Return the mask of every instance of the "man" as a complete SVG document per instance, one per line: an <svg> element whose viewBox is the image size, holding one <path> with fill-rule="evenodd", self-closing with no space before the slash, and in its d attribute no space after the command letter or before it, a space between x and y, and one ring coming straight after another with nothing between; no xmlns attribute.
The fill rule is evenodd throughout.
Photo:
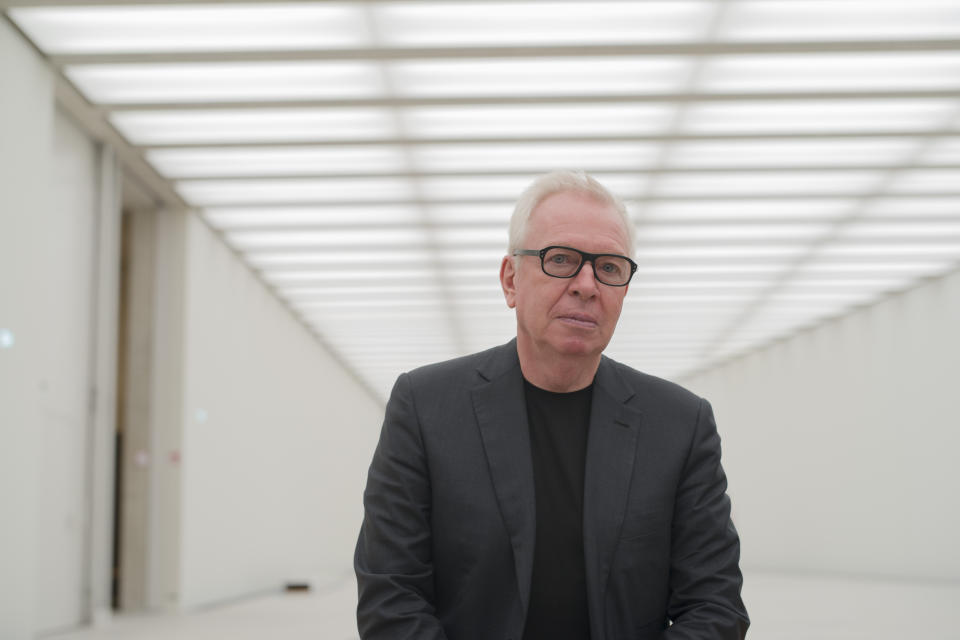
<svg viewBox="0 0 960 640"><path fill-rule="evenodd" d="M640 640L648 638L722 640L744 638L749 620L740 597L739 540L732 524L718 436L709 404L679 386L641 373L600 355L613 334L633 271L631 226L622 203L584 173L557 172L540 177L520 198L511 221L509 252L501 263L500 279L508 307L516 309L517 337L510 344L401 375L392 392L364 496L365 516L354 557L359 589L358 624L363 639L540 640Z"/></svg>

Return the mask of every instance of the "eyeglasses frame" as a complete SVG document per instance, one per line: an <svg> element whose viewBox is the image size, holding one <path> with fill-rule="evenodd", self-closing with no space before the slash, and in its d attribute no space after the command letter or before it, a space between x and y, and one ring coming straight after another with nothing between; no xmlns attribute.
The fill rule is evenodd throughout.
<svg viewBox="0 0 960 640"><path fill-rule="evenodd" d="M582 251L572 247L561 245L551 245L539 250L527 249L518 249L513 252L512 256L539 256L542 271L551 278L569 279L577 276L586 262L590 262L596 281L606 286L619 287L627 286L638 269L638 265L630 258L621 254L607 253L601 253L595 254ZM575 272L568 276L558 276L547 272L545 268L545 254L552 249L563 249L575 252L581 256L581 261ZM613 257L625 259L630 265L631 270L627 281L622 284L611 284L603 281L597 273L595 260L601 257Z"/></svg>

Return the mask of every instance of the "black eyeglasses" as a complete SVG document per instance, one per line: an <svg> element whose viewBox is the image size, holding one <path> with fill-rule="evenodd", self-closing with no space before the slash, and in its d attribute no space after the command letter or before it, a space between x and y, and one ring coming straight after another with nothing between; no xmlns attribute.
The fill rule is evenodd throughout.
<svg viewBox="0 0 960 640"><path fill-rule="evenodd" d="M584 252L574 248L563 246L549 246L540 250L522 249L513 251L513 256L539 256L543 272L549 276L560 278L573 278L579 273L584 263L590 261L596 280L608 286L626 286L637 269L637 264L626 256L615 254L595 254Z"/></svg>

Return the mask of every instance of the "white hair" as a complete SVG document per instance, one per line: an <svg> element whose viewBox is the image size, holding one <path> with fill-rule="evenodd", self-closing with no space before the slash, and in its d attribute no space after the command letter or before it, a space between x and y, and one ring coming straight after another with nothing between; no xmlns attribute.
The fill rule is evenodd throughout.
<svg viewBox="0 0 960 640"><path fill-rule="evenodd" d="M509 224L508 255L523 247L529 219L536 207L549 196L562 192L573 192L587 195L613 208L621 218L627 235L627 255L632 256L634 245L634 229L624 204L619 198L594 178L581 170L557 170L539 176L526 188L517 201Z"/></svg>

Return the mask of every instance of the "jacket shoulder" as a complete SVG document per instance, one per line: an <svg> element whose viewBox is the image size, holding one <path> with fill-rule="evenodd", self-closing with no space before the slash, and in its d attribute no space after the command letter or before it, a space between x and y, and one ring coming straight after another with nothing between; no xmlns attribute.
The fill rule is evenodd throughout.
<svg viewBox="0 0 960 640"><path fill-rule="evenodd" d="M677 383L649 374L642 372L622 363L605 357L605 360L627 388L634 395L636 400L648 405L652 403L664 403L678 407L698 407L704 399Z"/></svg>
<svg viewBox="0 0 960 640"><path fill-rule="evenodd" d="M428 388L466 386L475 386L483 372L500 368L508 368L513 363L517 362L516 349L513 341L509 343L471 354L419 367L406 373L412 385L417 388Z"/></svg>

